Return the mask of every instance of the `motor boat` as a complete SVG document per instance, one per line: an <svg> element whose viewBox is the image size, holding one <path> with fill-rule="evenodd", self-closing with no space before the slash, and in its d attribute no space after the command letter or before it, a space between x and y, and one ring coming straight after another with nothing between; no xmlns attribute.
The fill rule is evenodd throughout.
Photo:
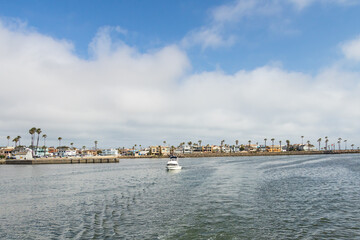
<svg viewBox="0 0 360 240"><path fill-rule="evenodd" d="M178 163L178 157L174 156L170 156L170 158L168 162L167 163L166 169L169 170L181 170L182 168Z"/></svg>

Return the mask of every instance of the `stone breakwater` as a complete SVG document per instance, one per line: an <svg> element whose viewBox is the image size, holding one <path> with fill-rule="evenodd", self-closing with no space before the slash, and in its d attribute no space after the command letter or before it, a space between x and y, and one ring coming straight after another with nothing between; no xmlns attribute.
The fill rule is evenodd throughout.
<svg viewBox="0 0 360 240"><path fill-rule="evenodd" d="M39 158L31 160L19 160L11 159L1 160L0 164L13 164L22 165L43 164L76 164L97 163L117 163L119 162L119 158L114 156L110 156L106 157L80 157L58 158Z"/></svg>

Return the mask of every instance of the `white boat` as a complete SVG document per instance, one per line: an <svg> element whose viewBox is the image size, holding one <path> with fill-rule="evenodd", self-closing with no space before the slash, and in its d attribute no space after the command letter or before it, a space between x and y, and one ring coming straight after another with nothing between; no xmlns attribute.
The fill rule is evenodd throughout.
<svg viewBox="0 0 360 240"><path fill-rule="evenodd" d="M181 170L182 168L178 163L178 158L175 156L170 156L170 158L168 162L167 163L166 169L169 170Z"/></svg>

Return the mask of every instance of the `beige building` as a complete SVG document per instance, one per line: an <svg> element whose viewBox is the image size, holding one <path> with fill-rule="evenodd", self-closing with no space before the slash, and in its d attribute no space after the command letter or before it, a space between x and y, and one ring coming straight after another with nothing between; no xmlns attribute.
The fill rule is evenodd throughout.
<svg viewBox="0 0 360 240"><path fill-rule="evenodd" d="M150 153L148 154L153 155L170 155L170 147L166 146L151 146L150 149Z"/></svg>
<svg viewBox="0 0 360 240"><path fill-rule="evenodd" d="M14 149L14 147L3 147L5 148L0 148L0 156L4 156L5 158L10 157L12 156L12 152Z"/></svg>

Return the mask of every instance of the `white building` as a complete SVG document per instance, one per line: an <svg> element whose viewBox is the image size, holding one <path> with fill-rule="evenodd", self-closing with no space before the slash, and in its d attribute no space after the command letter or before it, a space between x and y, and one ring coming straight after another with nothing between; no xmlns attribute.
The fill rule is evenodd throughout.
<svg viewBox="0 0 360 240"><path fill-rule="evenodd" d="M176 154L187 154L192 153L192 149L191 147L187 145L182 145L184 146L181 146L175 149L174 152Z"/></svg>
<svg viewBox="0 0 360 240"><path fill-rule="evenodd" d="M17 161L18 160L33 160L32 151L31 149L27 148L26 148L24 152L20 152L16 153L15 157Z"/></svg>
<svg viewBox="0 0 360 240"><path fill-rule="evenodd" d="M58 151L58 156L63 157L75 157L77 154L76 150L65 148L59 148Z"/></svg>
<svg viewBox="0 0 360 240"><path fill-rule="evenodd" d="M100 155L105 156L117 156L119 154L117 149L103 149L102 152L102 154Z"/></svg>

